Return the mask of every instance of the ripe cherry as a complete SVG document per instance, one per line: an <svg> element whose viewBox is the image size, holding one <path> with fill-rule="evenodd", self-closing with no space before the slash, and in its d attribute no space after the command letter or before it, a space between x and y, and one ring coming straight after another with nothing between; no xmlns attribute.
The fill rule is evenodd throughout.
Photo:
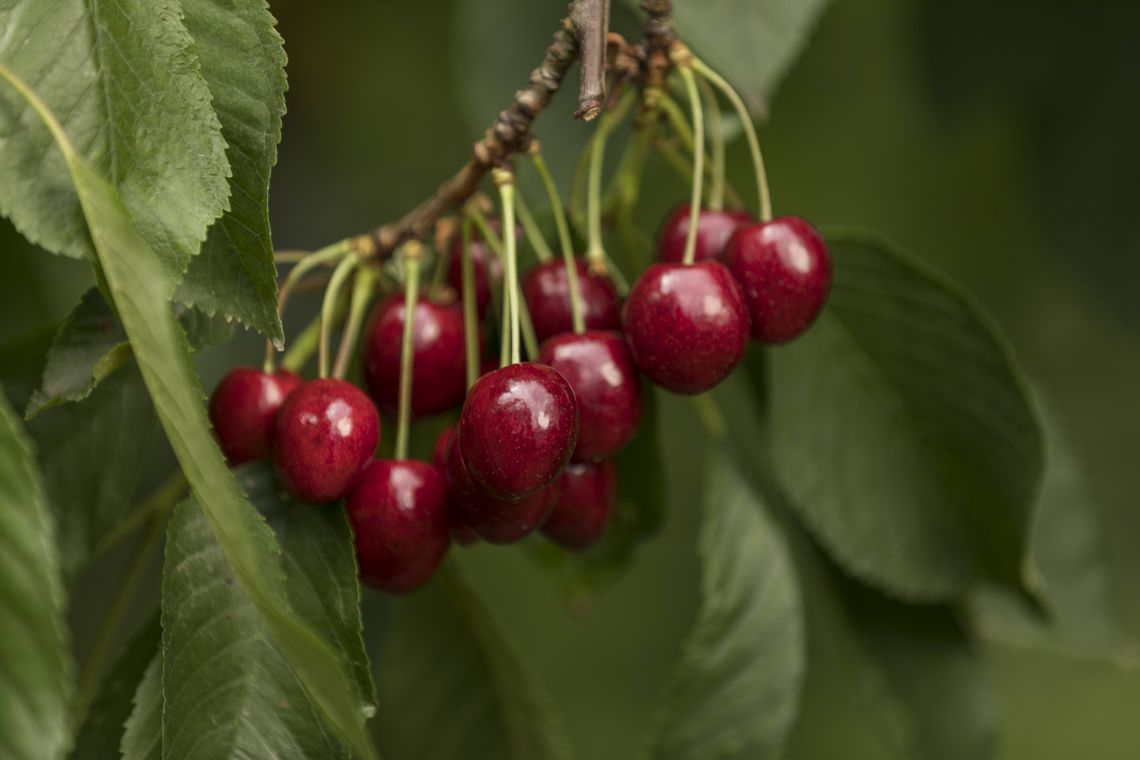
<svg viewBox="0 0 1140 760"><path fill-rule="evenodd" d="M641 418L641 393L639 376L628 347L620 334L610 331L588 331L580 335L565 333L548 339L541 347L540 361L552 367L562 375L573 390L577 402L579 418L578 442L572 458L579 461L595 461L611 457L623 448L634 436Z"/></svg>
<svg viewBox="0 0 1140 760"><path fill-rule="evenodd" d="M416 303L413 331L413 365L411 411L414 418L441 413L462 403L465 389L465 351L463 316L457 305L422 299ZM406 313L404 295L396 294L384 300L374 310L365 333L362 354L365 377L371 395L383 411L394 412L398 407L402 340Z"/></svg>
<svg viewBox="0 0 1140 760"><path fill-rule="evenodd" d="M482 376L469 390L460 418L459 446L463 461L473 477L488 493L502 499L518 499L535 493L549 484L559 475L576 446L578 430L578 412L573 390L557 371L546 365L523 363L509 366Z"/></svg>
<svg viewBox="0 0 1140 760"><path fill-rule="evenodd" d="M729 242L726 255L726 262L735 278L740 282L751 314L753 338L766 343L783 343L796 337L806 330L822 310L830 288L831 265L824 241L812 225L798 216L782 216L765 223L748 225L738 230Z"/></svg>
<svg viewBox="0 0 1140 760"><path fill-rule="evenodd" d="M380 436L380 419L372 402L363 392L348 382L334 379L322 379L303 384L288 397L278 413L273 434L272 457L280 480L287 490L300 500L316 503L335 501L346 494L364 466L372 459Z"/></svg>
<svg viewBox="0 0 1140 760"><path fill-rule="evenodd" d="M552 336L573 330L569 283L565 265L561 259L534 266L525 276L521 286L531 316L537 339L541 342ZM583 318L586 328L603 330L616 329L620 326L619 298L612 284L606 277L591 272L585 261L576 258L575 264L578 278Z"/></svg>
<svg viewBox="0 0 1140 760"><path fill-rule="evenodd" d="M433 447L433 464L446 474L451 453L456 444L458 433L458 424L452 424L441 431L437 438ZM479 539L479 535L468 525L464 523L460 517L454 499L450 497L452 488L448 487L448 506L453 540L462 545L470 545Z"/></svg>
<svg viewBox="0 0 1140 760"><path fill-rule="evenodd" d="M231 467L266 457L270 450L274 418L287 397L303 382L299 376L286 370L279 370L271 375L254 368L236 368L228 373L215 388L209 403L209 417L221 448Z"/></svg>
<svg viewBox="0 0 1140 760"><path fill-rule="evenodd" d="M470 254L474 267L477 314L482 318L491 299L492 283L496 287L502 282L504 271L503 263L483 240L476 229L472 235ZM448 273L448 282L456 293L463 294L462 259L462 235L456 235L452 244ZM491 219L490 226L497 234L501 233L501 224L498 219ZM516 234L521 238L521 229Z"/></svg>
<svg viewBox="0 0 1140 760"><path fill-rule="evenodd" d="M395 594L403 594L422 586L431 578L444 558L450 543L450 527L446 502L444 476L434 465L416 460L373 460L360 475L346 499L345 507L353 529L361 579L370 585Z"/></svg>
<svg viewBox="0 0 1140 760"><path fill-rule="evenodd" d="M569 463L558 481L560 492L554 509L541 529L543 534L565 548L572 550L583 550L597 542L601 537L615 510L618 496L616 467L610 460L597 463Z"/></svg>
<svg viewBox="0 0 1140 760"><path fill-rule="evenodd" d="M648 267L633 287L624 307L623 320L628 343L637 366L654 382L676 393L693 394L705 391L721 382L743 358L749 337L749 315L743 294L728 270L716 261L703 261L690 265L657 263Z"/></svg>
<svg viewBox="0 0 1140 760"><path fill-rule="evenodd" d="M723 258L728 241L738 228L753 221L751 214L743 210L719 210L703 209L699 212L695 253L695 261L710 259L719 260ZM691 205L682 203L670 213L661 227L658 239L658 259L663 262L682 263L689 226Z"/></svg>

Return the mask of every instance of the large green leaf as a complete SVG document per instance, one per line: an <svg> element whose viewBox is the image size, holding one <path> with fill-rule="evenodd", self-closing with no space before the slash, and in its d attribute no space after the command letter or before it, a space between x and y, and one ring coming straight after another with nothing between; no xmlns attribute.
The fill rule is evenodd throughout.
<svg viewBox="0 0 1140 760"><path fill-rule="evenodd" d="M53 526L31 450L31 444L6 400L0 397L0 664L0 756L14 760L49 760L63 756L69 742L68 723L72 663L63 619L65 599L59 572Z"/></svg>
<svg viewBox="0 0 1140 760"><path fill-rule="evenodd" d="M549 696L512 650L486 610L451 565L443 567L435 583L395 603L379 648L377 678L382 708L374 724L376 737L386 760L534 760L559 760L570 756L568 741L554 713Z"/></svg>
<svg viewBox="0 0 1140 760"><path fill-rule="evenodd" d="M699 542L702 571L700 612L677 668L651 747L653 760L681 760L710 758L759 760L781 757L785 740L796 717L805 664L805 646L800 589L785 538L768 513L765 504L735 468L726 451L716 451L705 475L708 490Z"/></svg>
<svg viewBox="0 0 1140 760"><path fill-rule="evenodd" d="M268 199L270 172L276 161L285 104L285 53L264 0L182 0L186 26L192 38L227 144L227 156L232 169L230 209L212 226L199 256L192 262L176 296L209 312L232 317L280 342L284 339L277 308L277 279L270 234Z"/></svg>
<svg viewBox="0 0 1140 760"><path fill-rule="evenodd" d="M221 130L176 0L124 0L94 3L83 0L0 0L0 62L32 85L63 124L74 145L90 166L116 188L136 227L171 275L181 274L204 238L208 225L224 210L229 192L226 179L229 172ZM0 156L0 209L28 239L55 253L94 258L79 201L68 175L69 169L52 146L52 137L29 108L9 88L0 88L0 132L6 137Z"/></svg>
<svg viewBox="0 0 1140 760"><path fill-rule="evenodd" d="M167 757L340 757L348 754L323 726L318 713L293 670L274 643L260 611L238 583L201 509L191 501L176 508L169 527L162 590L162 695L163 755Z"/></svg>
<svg viewBox="0 0 1140 760"><path fill-rule="evenodd" d="M775 466L795 507L827 550L843 566L871 584L908 598L933 600L953 597L983 580L1024 587L1023 570L1031 513L1042 468L1042 449L1038 422L1020 371L999 333L973 301L937 273L866 232L838 231L829 237L835 271L829 306L805 336L771 352L771 436Z"/></svg>
<svg viewBox="0 0 1140 760"><path fill-rule="evenodd" d="M290 612L283 582L278 546L268 526L247 501L212 438L204 406L204 393L192 362L187 339L170 306L175 284L174 277L135 229L117 193L75 151L64 132L45 105L28 87L0 66L0 74L32 104L51 130L67 161L103 272L159 417L193 494L197 497L234 575L257 607L267 630L297 673L325 720L360 754L371 757L375 753L363 727L363 717L370 708L355 697L355 685L345 665L326 640Z"/></svg>
<svg viewBox="0 0 1140 760"><path fill-rule="evenodd" d="M145 670L143 677L134 693L131 701L132 709L123 727L120 748L123 760L160 760L163 756L162 747L163 713L162 674L162 660L160 654L153 654Z"/></svg>

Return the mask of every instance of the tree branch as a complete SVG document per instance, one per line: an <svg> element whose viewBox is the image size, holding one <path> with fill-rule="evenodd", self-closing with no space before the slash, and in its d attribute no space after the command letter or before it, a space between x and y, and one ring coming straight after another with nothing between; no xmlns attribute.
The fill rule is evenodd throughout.
<svg viewBox="0 0 1140 760"><path fill-rule="evenodd" d="M605 98L606 50L610 5L609 0L586 0L571 6L569 18L580 46L580 74L579 107L575 114L576 118L590 121L600 113Z"/></svg>

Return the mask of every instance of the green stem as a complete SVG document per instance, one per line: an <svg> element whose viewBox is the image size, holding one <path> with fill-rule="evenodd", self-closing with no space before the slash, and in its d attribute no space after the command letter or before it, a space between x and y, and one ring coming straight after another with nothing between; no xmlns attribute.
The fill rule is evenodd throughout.
<svg viewBox="0 0 1140 760"><path fill-rule="evenodd" d="M693 177L690 208L690 216L683 258L683 264L688 265L694 264L704 175L704 159L705 155L704 138L703 110L695 76L689 67L679 67L679 72L684 82L688 95L692 112L694 141L693 162Z"/></svg>
<svg viewBox="0 0 1140 760"><path fill-rule="evenodd" d="M587 196L588 245L585 256L595 271L605 272L606 258L602 237L601 224L602 211L601 206L601 184L604 165L606 143L611 133L623 119L636 101L637 93L631 89L623 95L616 106L603 116L592 140Z"/></svg>
<svg viewBox="0 0 1140 760"><path fill-rule="evenodd" d="M422 244L412 240L403 247L403 259L405 267L404 320L401 349L397 437L395 449L395 459L406 460L411 421L411 409L414 363L414 321L419 289L420 259L422 254Z"/></svg>
<svg viewBox="0 0 1140 760"><path fill-rule="evenodd" d="M691 182L692 176L692 163L684 157L676 146L667 141L658 140L653 143L655 150L685 183ZM725 188L726 198L731 207L744 207L743 200L733 186L726 179ZM706 171L706 177L711 178Z"/></svg>
<svg viewBox="0 0 1140 760"><path fill-rule="evenodd" d="M519 317L522 339L522 344L526 351L527 355L530 360L537 360L539 349L537 338L534 328L528 305L525 298L520 297L518 301L519 309Z"/></svg>
<svg viewBox="0 0 1140 760"><path fill-rule="evenodd" d="M470 254L473 221L468 217L463 220L461 230L461 242L462 290L466 359L466 384L469 389L478 378L480 369L479 342L479 322L477 314L477 294L475 290L475 280L474 263Z"/></svg>
<svg viewBox="0 0 1140 760"><path fill-rule="evenodd" d="M352 291L347 323L342 333L332 373L333 378L343 379L358 341L364 314L370 302L376 280L373 271L367 267L362 267L357 274Z"/></svg>
<svg viewBox="0 0 1140 760"><path fill-rule="evenodd" d="M485 215L473 204L469 204L466 208L465 212L473 221L480 234L481 238L490 248L493 254L500 259L503 257L503 244L498 234L494 231Z"/></svg>
<svg viewBox="0 0 1140 760"><path fill-rule="evenodd" d="M494 178L499 190L503 222L505 261L506 266L505 283L507 293L504 299L506 311L510 314L509 353L509 363L514 364L521 360L521 337L518 272L517 263L517 245L515 225L515 197L513 175L508 169L495 169Z"/></svg>
<svg viewBox="0 0 1140 760"><path fill-rule="evenodd" d="M766 222L772 219L772 207L765 167L754 123L743 100L727 81L701 60L694 57L691 63L693 69L712 84L723 92L735 109L741 121L748 143L756 178L761 221Z"/></svg>
<svg viewBox="0 0 1140 760"><path fill-rule="evenodd" d="M546 263L552 261L554 256L539 226L533 216L521 193L516 193L515 198L517 214L526 236L540 263Z"/></svg>
<svg viewBox="0 0 1140 760"><path fill-rule="evenodd" d="M694 136L689 121L680 105L667 93L661 89L654 89L653 103L664 113L674 132L679 138L687 151L691 153L694 149Z"/></svg>
<svg viewBox="0 0 1140 760"><path fill-rule="evenodd" d="M709 117L709 131L712 138L711 159L711 182L709 186L707 200L707 207L711 210L719 212L724 209L725 181L725 140L722 116L716 94L706 79L702 77L699 81L702 97L707 106Z"/></svg>
<svg viewBox="0 0 1140 760"><path fill-rule="evenodd" d="M691 397L693 405L698 417L709 436L716 440L723 440L727 434L728 426L726 419L712 395L707 393Z"/></svg>
<svg viewBox="0 0 1140 760"><path fill-rule="evenodd" d="M345 257L337 266L330 280L323 299L321 313L321 326L318 350L318 376L323 379L329 377L329 347L332 324L341 289L360 261L358 256L353 255Z"/></svg>
<svg viewBox="0 0 1140 760"><path fill-rule="evenodd" d="M560 195L541 154L533 149L531 156L534 165L546 190L555 219L567 275L573 329L576 334L581 334L586 330L582 309L580 285L570 232Z"/></svg>
<svg viewBox="0 0 1140 760"><path fill-rule="evenodd" d="M572 176L569 199L569 217L580 234L586 227L585 213L583 206L586 195L586 187L593 150L593 139L589 139L583 149L577 162Z"/></svg>
<svg viewBox="0 0 1140 760"><path fill-rule="evenodd" d="M317 267L329 265L344 257L351 249L351 243L349 239L345 239L332 244L304 257L292 268L282 284L278 296L278 315L283 317L287 302L291 294L298 284L303 276ZM277 348L271 341L267 341L264 366L264 371L270 375L274 370L275 355Z"/></svg>

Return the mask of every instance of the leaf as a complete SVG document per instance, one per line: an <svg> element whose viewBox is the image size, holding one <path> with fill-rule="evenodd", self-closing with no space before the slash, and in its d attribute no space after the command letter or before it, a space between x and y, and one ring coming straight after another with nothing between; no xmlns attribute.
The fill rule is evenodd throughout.
<svg viewBox="0 0 1140 760"><path fill-rule="evenodd" d="M394 604L377 659L382 664L376 672L382 708L373 728L385 760L533 760L563 760L570 757L569 742L553 710L550 697L525 664L519 660L486 610L451 563L442 568L435 582Z"/></svg>
<svg viewBox="0 0 1140 760"><path fill-rule="evenodd" d="M277 277L270 232L268 201L270 171L276 162L285 105L285 53L264 0L182 0L186 27L192 37L228 147L226 154L233 172L230 182L230 209L211 227L199 256L193 260L176 297L211 314L219 313L250 326L278 342L285 340L277 308Z"/></svg>
<svg viewBox="0 0 1140 760"><path fill-rule="evenodd" d="M144 379L172 447L194 495L198 498L235 576L258 609L266 627L320 710L321 717L363 757L376 756L362 724L369 707L356 700L353 681L336 653L322 637L291 614L283 587L278 546L269 528L245 498L211 436L203 402L204 395L190 355L188 342L170 307L174 286L173 277L134 228L116 192L79 156L48 109L25 84L0 65L0 76L33 105L53 134L68 163L98 257Z"/></svg>
<svg viewBox="0 0 1140 760"><path fill-rule="evenodd" d="M135 695L151 663L157 663L161 632L157 614L140 629L124 647L122 653L103 680L99 693L88 709L85 720L77 734L70 760L104 760L118 756L124 733L124 725L133 712ZM161 707L161 694L156 690L153 703L144 703L140 709L154 705Z"/></svg>
<svg viewBox="0 0 1140 760"><path fill-rule="evenodd" d="M93 170L116 188L139 233L150 245L170 276L181 275L205 236L207 226L227 207L229 169L220 127L188 35L181 22L178 0L125 0L91 3L80 0L0 0L0 62L33 86L54 113L59 114L65 130ZM4 135L4 150L0 152L0 209L28 239L53 252L94 259L79 201L68 177L68 168L53 148L51 136L13 91L0 87L0 135Z"/></svg>
<svg viewBox="0 0 1140 760"><path fill-rule="evenodd" d="M162 591L163 656L162 661L163 706L162 713L163 757L347 757L347 752L324 728L316 707L308 699L300 681L274 643L259 610L235 579L226 558L200 508L191 501L176 508L169 528Z"/></svg>
<svg viewBox="0 0 1140 760"><path fill-rule="evenodd" d="M759 760L782 757L783 746L797 713L805 663L805 646L800 591L788 547L763 502L740 475L723 450L713 454L705 477L708 489L699 541L702 570L700 611L679 662L651 744L653 760L710 758Z"/></svg>
<svg viewBox="0 0 1140 760"><path fill-rule="evenodd" d="M843 567L874 586L909 599L949 599L986 580L1019 589L1028 583L1022 576L1031 513L1043 465L1039 425L1020 370L993 323L971 299L937 273L870 234L850 231L829 235L834 271L831 301L816 324L793 344L771 351L771 441L775 465L794 506L823 545Z"/></svg>
<svg viewBox="0 0 1140 760"><path fill-rule="evenodd" d="M162 738L163 697L161 677L162 673L162 657L157 653L152 655L132 700L132 710L124 726L121 744L122 760L159 760L163 757Z"/></svg>
<svg viewBox="0 0 1140 760"><path fill-rule="evenodd" d="M62 758L70 740L68 725L72 664L64 617L65 597L60 577L52 523L28 439L7 401L0 398L0 601L0 711L0 755L13 760Z"/></svg>

